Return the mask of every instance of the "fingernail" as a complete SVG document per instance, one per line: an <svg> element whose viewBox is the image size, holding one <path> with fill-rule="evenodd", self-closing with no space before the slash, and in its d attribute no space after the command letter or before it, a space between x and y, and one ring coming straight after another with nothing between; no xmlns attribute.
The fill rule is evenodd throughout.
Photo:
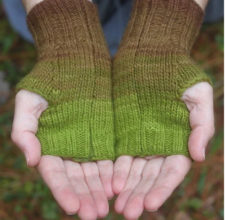
<svg viewBox="0 0 225 220"><path fill-rule="evenodd" d="M66 212L66 214L71 216L76 214L73 212Z"/></svg>
<svg viewBox="0 0 225 220"><path fill-rule="evenodd" d="M150 212L157 212L159 210L157 209L151 209L146 211Z"/></svg>
<svg viewBox="0 0 225 220"><path fill-rule="evenodd" d="M205 159L205 148L203 148L202 150L202 154L204 161Z"/></svg>
<svg viewBox="0 0 225 220"><path fill-rule="evenodd" d="M25 156L27 165L29 165L29 156L27 152L25 152Z"/></svg>

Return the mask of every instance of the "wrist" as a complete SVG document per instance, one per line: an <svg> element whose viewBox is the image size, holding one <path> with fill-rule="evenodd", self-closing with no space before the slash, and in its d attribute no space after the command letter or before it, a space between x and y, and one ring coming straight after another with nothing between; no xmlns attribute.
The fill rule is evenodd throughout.
<svg viewBox="0 0 225 220"><path fill-rule="evenodd" d="M27 14L31 11L33 7L43 1L44 0L22 0L24 6L27 13Z"/></svg>

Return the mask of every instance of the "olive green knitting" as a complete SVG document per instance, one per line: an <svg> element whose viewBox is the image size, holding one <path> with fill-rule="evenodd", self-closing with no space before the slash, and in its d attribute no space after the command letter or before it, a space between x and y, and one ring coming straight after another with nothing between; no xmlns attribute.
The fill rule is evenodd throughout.
<svg viewBox="0 0 225 220"><path fill-rule="evenodd" d="M114 136L111 81L111 62L109 52L106 45L100 23L96 6L92 3L86 0L45 0L34 7L27 16L27 20L29 28L32 33L38 53L38 60L32 71L18 84L17 88L26 90L37 93L47 100L49 105L46 111L41 115L38 128L37 136L40 141L43 155L53 155L60 156L64 158L72 158L77 161L90 161L108 159L114 159Z"/></svg>
<svg viewBox="0 0 225 220"><path fill-rule="evenodd" d="M166 156L179 154L183 155L190 156L188 149L188 138L190 133L189 116L189 112L186 106L181 99L183 93L186 89L199 82L205 81L210 82L209 78L202 72L190 58L190 51L198 33L203 19L203 10L192 0L136 0L134 4L130 19L118 51L113 61L113 88L115 123L115 152L117 157L121 155L143 156L154 155L162 155Z"/></svg>

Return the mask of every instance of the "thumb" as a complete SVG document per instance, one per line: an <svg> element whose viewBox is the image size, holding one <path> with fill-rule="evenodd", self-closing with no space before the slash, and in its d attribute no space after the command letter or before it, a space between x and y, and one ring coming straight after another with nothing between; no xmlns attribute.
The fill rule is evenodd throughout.
<svg viewBox="0 0 225 220"><path fill-rule="evenodd" d="M28 166L36 166L40 160L41 152L41 146L39 141L35 135L38 129L38 120L42 112L48 107L48 103L40 96L34 93L24 90L20 90L17 94L15 100L15 109L13 123L12 128L11 137L14 143L21 149L25 156Z"/></svg>
<svg viewBox="0 0 225 220"><path fill-rule="evenodd" d="M190 112L190 118L189 118L192 131L190 135L188 145L191 156L195 161L204 161L205 157L205 151L208 143L214 134L214 123L213 100L213 90L209 83L202 82L193 86L185 91L182 98Z"/></svg>

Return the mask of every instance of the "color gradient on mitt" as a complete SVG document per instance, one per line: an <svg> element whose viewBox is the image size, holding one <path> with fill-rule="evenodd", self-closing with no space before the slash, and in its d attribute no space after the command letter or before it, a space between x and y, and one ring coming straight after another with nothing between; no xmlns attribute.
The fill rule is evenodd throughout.
<svg viewBox="0 0 225 220"><path fill-rule="evenodd" d="M118 51L113 61L113 89L115 120L115 132L116 142L115 152L116 156L125 155L139 156L158 155L174 155L179 154L191 157L188 151L188 138L190 133L189 116L188 109L181 99L183 93L186 89L199 82L205 81L210 82L208 78L194 63L190 57L190 51L193 44L200 29L204 13L200 7L192 0L136 0L133 7L132 14Z"/></svg>
<svg viewBox="0 0 225 220"><path fill-rule="evenodd" d="M114 159L114 137L112 99L111 78L111 62L109 52L106 45L100 23L96 6L92 3L86 0L45 0L33 8L30 12L27 17L28 26L33 35L38 53L38 60L32 71L17 85L17 89L24 89L39 94L48 101L49 106L40 118L37 136L41 143L43 155L56 155L65 158L72 158L77 161L89 161L107 159Z"/></svg>

